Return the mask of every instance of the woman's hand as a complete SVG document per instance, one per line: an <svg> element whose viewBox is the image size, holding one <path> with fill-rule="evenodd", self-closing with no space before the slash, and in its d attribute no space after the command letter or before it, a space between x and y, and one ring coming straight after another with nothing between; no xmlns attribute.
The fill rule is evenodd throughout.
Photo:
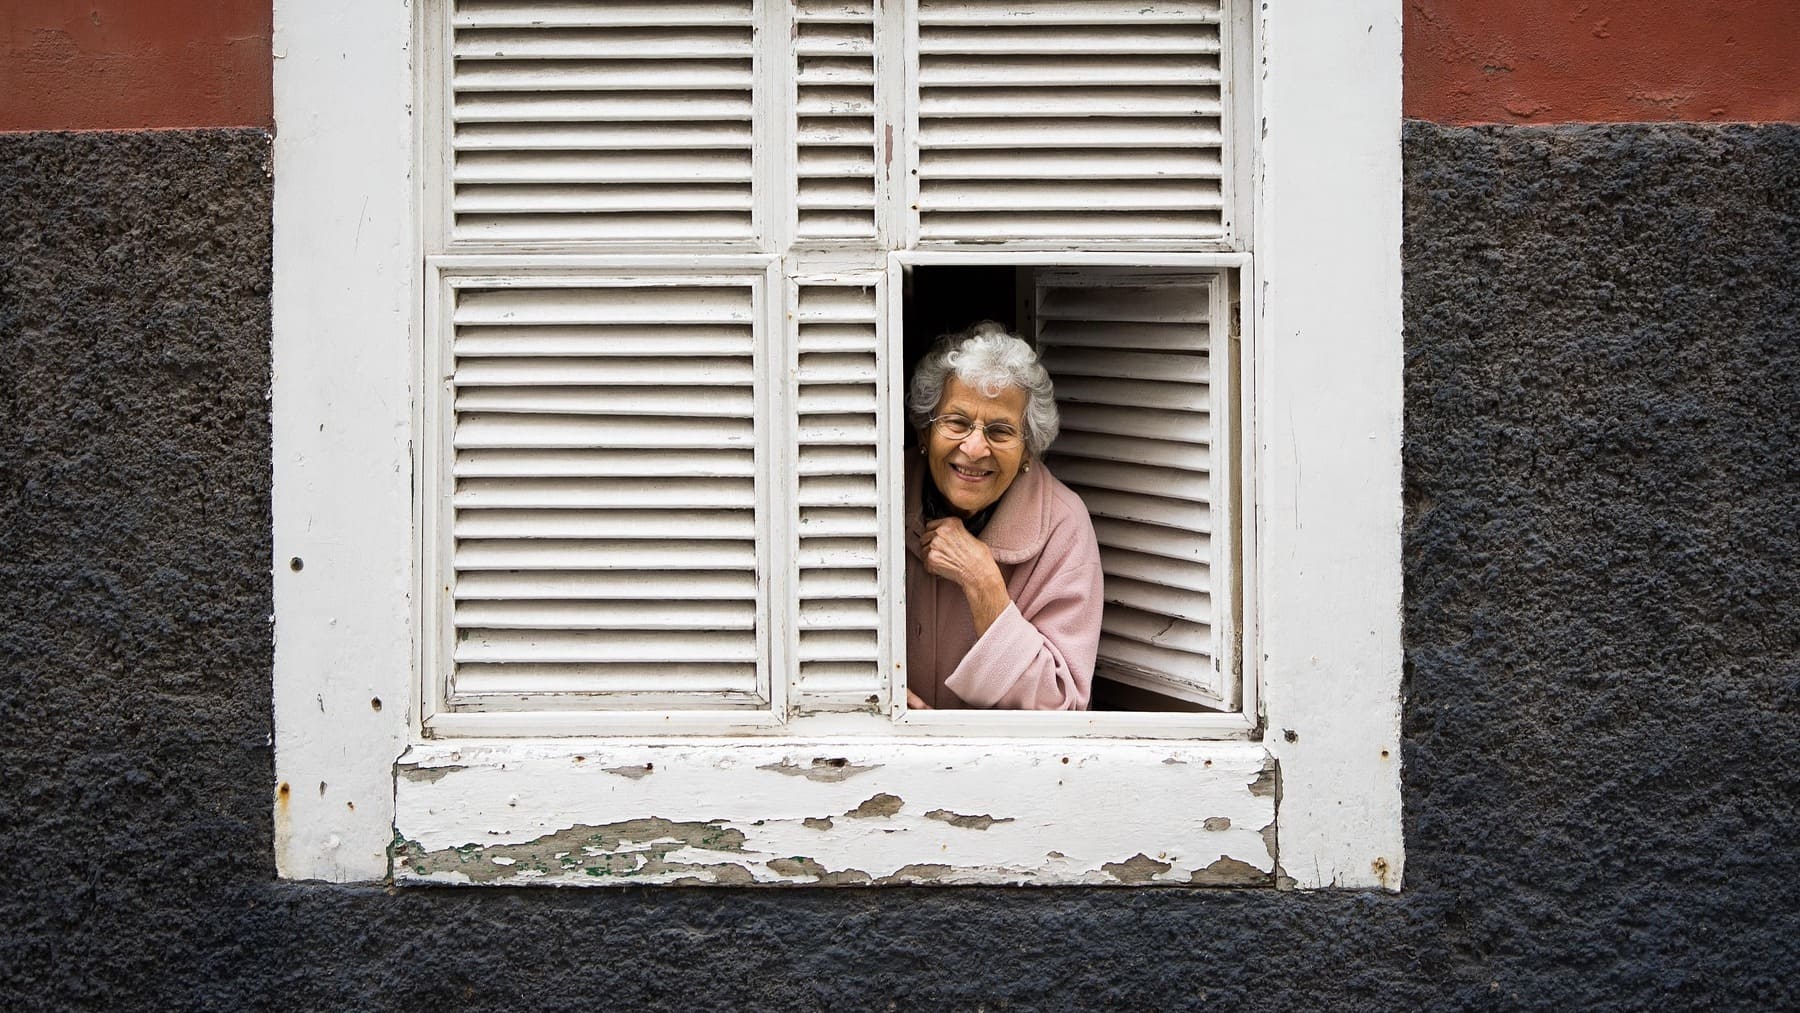
<svg viewBox="0 0 1800 1013"><path fill-rule="evenodd" d="M907 705L909 709L915 709L919 710L928 709L932 709L915 693L909 688L907 691Z"/></svg>
<svg viewBox="0 0 1800 1013"><path fill-rule="evenodd" d="M967 531L960 518L948 517L929 522L920 536L921 553L928 572L954 582L962 588L969 603L977 634L983 634L1011 603L1003 578L987 546Z"/></svg>

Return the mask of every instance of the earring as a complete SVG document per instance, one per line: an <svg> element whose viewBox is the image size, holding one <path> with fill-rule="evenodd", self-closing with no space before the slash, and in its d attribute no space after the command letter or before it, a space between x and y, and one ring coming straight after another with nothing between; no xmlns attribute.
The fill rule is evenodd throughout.
<svg viewBox="0 0 1800 1013"><path fill-rule="evenodd" d="M1031 462L1028 460L1024 462L1022 468L1022 472L1027 473L1031 470Z"/></svg>

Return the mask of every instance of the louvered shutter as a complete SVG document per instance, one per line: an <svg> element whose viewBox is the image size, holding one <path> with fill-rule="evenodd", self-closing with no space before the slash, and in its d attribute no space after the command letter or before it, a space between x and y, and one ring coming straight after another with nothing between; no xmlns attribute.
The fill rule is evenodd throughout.
<svg viewBox="0 0 1800 1013"><path fill-rule="evenodd" d="M912 70L919 240L926 242L1020 240L1193 240L1223 235L1223 138L1220 3L1212 0L916 0L917 58Z"/></svg>
<svg viewBox="0 0 1800 1013"><path fill-rule="evenodd" d="M882 660L888 636L883 605L881 522L888 484L881 480L878 415L881 411L883 346L878 278L801 278L792 283L796 390L794 423L797 436L797 678L794 706L801 711L878 710L887 699Z"/></svg>
<svg viewBox="0 0 1800 1013"><path fill-rule="evenodd" d="M794 0L795 117L796 237L801 240L873 239L876 235L876 78L873 0Z"/></svg>
<svg viewBox="0 0 1800 1013"><path fill-rule="evenodd" d="M746 241L754 237L753 191L755 0L664 0L657 2L454 0L449 34L453 63L449 83L451 232L454 239L502 242L597 241Z"/></svg>
<svg viewBox="0 0 1800 1013"><path fill-rule="evenodd" d="M448 398L442 413L449 432L449 522L445 537L451 705L496 710L544 705L658 708L761 706L769 699L763 568L759 563L759 511L760 278L643 278L557 283L528 278L509 284L469 282L451 288Z"/></svg>
<svg viewBox="0 0 1800 1013"><path fill-rule="evenodd" d="M1097 675L1216 707L1232 705L1236 688L1223 634L1229 625L1230 513L1228 498L1230 384L1227 303L1219 274L1059 268L1036 273L1036 334L1042 357L1054 380L1063 428L1047 459L1054 473L1085 499L1100 543L1105 576L1103 624Z"/></svg>

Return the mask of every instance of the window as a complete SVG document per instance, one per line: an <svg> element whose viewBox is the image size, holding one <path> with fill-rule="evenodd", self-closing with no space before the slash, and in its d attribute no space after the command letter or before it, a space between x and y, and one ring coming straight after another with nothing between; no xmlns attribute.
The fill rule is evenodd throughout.
<svg viewBox="0 0 1800 1013"><path fill-rule="evenodd" d="M276 431L278 850L284 875L359 878L396 878L579 882L997 882L1397 884L1398 434L1397 12L1370 0L1301 20L1222 2L1154 4L681 0L659 5L436 0L412 11L278 5ZM907 336L936 310L908 297L926 278L1010 277L1015 325L1044 349L1069 420L1053 466L1090 501L1109 571L1102 669L1111 713L904 712L896 465Z"/></svg>

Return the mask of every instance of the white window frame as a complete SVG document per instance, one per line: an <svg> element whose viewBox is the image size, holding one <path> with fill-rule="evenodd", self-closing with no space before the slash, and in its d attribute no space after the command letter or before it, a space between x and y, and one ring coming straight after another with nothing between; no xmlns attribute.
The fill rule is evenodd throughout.
<svg viewBox="0 0 1800 1013"><path fill-rule="evenodd" d="M279 874L298 879L607 882L1251 883L1398 889L1403 872L1399 785L1401 320L1400 315L1400 21L1398 0L1257 4L1255 279L1246 302L1251 412L1244 437L1256 570L1246 576L1246 697L1256 703L1233 729L1190 730L1193 739L1149 739L1123 715L1014 715L1010 730L971 715L907 717L890 737L818 730L762 739L623 734L602 738L425 740L419 734L422 621L415 482L424 303L413 115L415 28L411 3L277 0L273 331L276 846ZM571 840L574 859L534 868ZM933 720L957 735L925 735Z"/></svg>

